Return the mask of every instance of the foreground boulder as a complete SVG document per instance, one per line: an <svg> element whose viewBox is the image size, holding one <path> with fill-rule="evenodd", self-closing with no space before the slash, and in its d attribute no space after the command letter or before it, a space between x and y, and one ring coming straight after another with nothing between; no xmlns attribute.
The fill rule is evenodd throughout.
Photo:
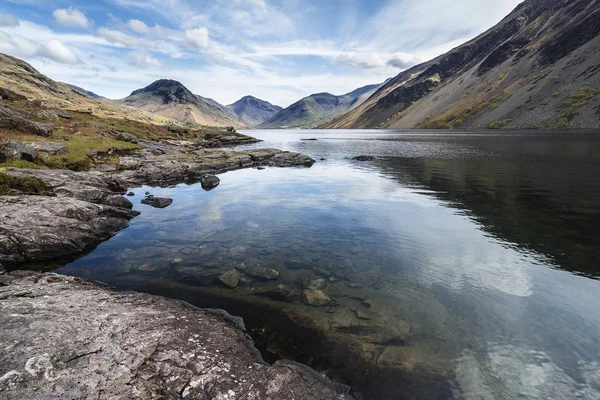
<svg viewBox="0 0 600 400"><path fill-rule="evenodd" d="M279 361L271 366L262 361L241 330L223 316L185 306L179 301L138 293L118 293L81 279L57 275L26 272L14 272L0 277L0 327L0 398L8 400L61 398L86 399L152 399L293 399L350 399L345 386L336 385L307 367L291 362Z"/></svg>

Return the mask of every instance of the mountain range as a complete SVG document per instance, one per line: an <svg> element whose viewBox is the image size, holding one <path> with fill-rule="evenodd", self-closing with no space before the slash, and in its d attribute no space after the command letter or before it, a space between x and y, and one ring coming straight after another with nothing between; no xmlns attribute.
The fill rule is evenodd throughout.
<svg viewBox="0 0 600 400"><path fill-rule="evenodd" d="M600 0L526 0L496 26L474 39L430 61L413 67L397 75L358 107L328 123L322 124L323 128L530 128L600 128Z"/></svg>
<svg viewBox="0 0 600 400"><path fill-rule="evenodd" d="M93 112L97 115L163 123L269 129L282 128L426 128L430 129L467 128L600 128L600 0L526 0L495 26L472 40L434 59L405 70L382 84L366 86L340 96L321 92L303 98L285 109L249 95L227 106L192 92L181 83L173 80L161 79L121 100L107 100L80 87L56 82L40 73L27 63L14 57L0 54L0 86L32 99L45 101L46 106Z"/></svg>
<svg viewBox="0 0 600 400"><path fill-rule="evenodd" d="M274 115L269 119L257 127L266 129L299 128L312 128L328 121L353 109L369 98L381 85L370 85L355 90L349 93L340 96L336 96L329 93L320 93L311 95L302 99Z"/></svg>

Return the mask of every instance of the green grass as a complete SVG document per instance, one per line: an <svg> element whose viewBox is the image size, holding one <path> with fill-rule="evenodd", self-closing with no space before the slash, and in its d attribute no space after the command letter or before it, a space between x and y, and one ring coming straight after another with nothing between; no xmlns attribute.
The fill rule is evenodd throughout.
<svg viewBox="0 0 600 400"><path fill-rule="evenodd" d="M563 109L562 117L568 121L571 121L579 115L579 109L585 106L590 101L596 98L600 93L600 89L596 88L582 88L580 90L570 94L568 98L563 103L561 108Z"/></svg>
<svg viewBox="0 0 600 400"><path fill-rule="evenodd" d="M492 122L488 127L488 129L499 129L503 127L508 125L512 120L513 119L508 119L504 120L500 120Z"/></svg>
<svg viewBox="0 0 600 400"><path fill-rule="evenodd" d="M15 168L32 169L39 169L43 167L39 165L28 161L22 160L16 160L10 162L0 163L0 172L3 172L1 168L11 167Z"/></svg>
<svg viewBox="0 0 600 400"><path fill-rule="evenodd" d="M29 195L53 195L51 188L41 179L34 177L14 177L1 172L0 173L0 195L3 196L11 195L13 191Z"/></svg>

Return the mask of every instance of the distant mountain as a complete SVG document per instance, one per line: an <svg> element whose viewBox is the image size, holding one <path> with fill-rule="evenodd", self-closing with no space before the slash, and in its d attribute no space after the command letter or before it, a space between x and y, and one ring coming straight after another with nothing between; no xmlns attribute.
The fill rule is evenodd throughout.
<svg viewBox="0 0 600 400"><path fill-rule="evenodd" d="M324 123L357 107L378 89L382 85L370 85L355 90L344 95L336 96L329 93L318 93L304 98L285 109L272 116L270 119L259 125L259 128L269 129L288 128L311 128Z"/></svg>
<svg viewBox="0 0 600 400"><path fill-rule="evenodd" d="M358 107L322 126L328 128L472 128L480 127L503 128L555 127L560 128L600 128L600 0L526 0L497 25L478 37L433 60L416 66L399 74Z"/></svg>
<svg viewBox="0 0 600 400"><path fill-rule="evenodd" d="M97 100L104 99L104 97L96 94L95 93L82 88L71 84L65 83L63 81L63 84L69 87L75 91L80 93L86 96Z"/></svg>
<svg viewBox="0 0 600 400"><path fill-rule="evenodd" d="M250 96L246 96L232 104L226 107L233 112L243 123L250 127L256 127L269 119L284 108L272 104L266 101Z"/></svg>
<svg viewBox="0 0 600 400"><path fill-rule="evenodd" d="M181 83L173 80L161 79L142 89L134 91L131 95L119 101L123 104L152 113L156 119L171 119L182 123L212 126L233 126L239 128L245 126L236 117L223 106L212 100L194 94Z"/></svg>

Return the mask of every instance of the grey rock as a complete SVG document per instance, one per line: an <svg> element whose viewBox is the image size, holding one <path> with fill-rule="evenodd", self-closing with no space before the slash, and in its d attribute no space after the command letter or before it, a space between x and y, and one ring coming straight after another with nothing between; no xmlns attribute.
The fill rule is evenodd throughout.
<svg viewBox="0 0 600 400"><path fill-rule="evenodd" d="M331 299L321 290L305 289L302 293L302 299L304 303L313 306L325 306L331 303Z"/></svg>
<svg viewBox="0 0 600 400"><path fill-rule="evenodd" d="M206 174L201 177L201 184L202 188L206 190L210 190L216 188L220 183L220 179L216 176L212 174Z"/></svg>
<svg viewBox="0 0 600 400"><path fill-rule="evenodd" d="M135 193L133 192L129 192L128 191L127 196L131 197L135 196Z"/></svg>
<svg viewBox="0 0 600 400"><path fill-rule="evenodd" d="M67 197L25 196L0 197L0 263L11 265L32 262L51 260L87 251L109 238L117 231L128 226L128 221L138 213L130 210L91 203Z"/></svg>
<svg viewBox="0 0 600 400"><path fill-rule="evenodd" d="M4 104L0 104L0 128L4 128L21 131L22 132L47 137L51 135L55 128L53 124L41 124L30 120L19 112Z"/></svg>
<svg viewBox="0 0 600 400"><path fill-rule="evenodd" d="M289 152L282 152L275 155L267 161L267 165L274 166L283 167L300 166L311 167L316 161L305 155L299 153Z"/></svg>
<svg viewBox="0 0 600 400"><path fill-rule="evenodd" d="M70 152L69 147L62 143L52 142L34 142L29 144L39 152L44 153L48 155L56 155L69 154Z"/></svg>
<svg viewBox="0 0 600 400"><path fill-rule="evenodd" d="M242 276L242 273L235 269L232 269L220 275L218 279L221 283L230 288L236 288L238 285Z"/></svg>
<svg viewBox="0 0 600 400"><path fill-rule="evenodd" d="M124 132L115 132L116 134L115 138L119 141L127 142L132 143L138 143L138 138L134 135L130 133Z"/></svg>
<svg viewBox="0 0 600 400"><path fill-rule="evenodd" d="M256 170L265 170L266 168L262 166L260 166L256 168L258 169Z"/></svg>
<svg viewBox="0 0 600 400"><path fill-rule="evenodd" d="M374 159L374 157L365 155L361 155L354 157L351 159L358 161L373 161Z"/></svg>
<svg viewBox="0 0 600 400"><path fill-rule="evenodd" d="M24 96L5 88L0 88L0 99L4 100L13 101L27 101L27 97Z"/></svg>
<svg viewBox="0 0 600 400"><path fill-rule="evenodd" d="M113 195L108 197L107 197L102 201L102 205L103 204L115 207L127 209L132 209L133 207L133 203L129 200L122 196L118 195Z"/></svg>
<svg viewBox="0 0 600 400"><path fill-rule="evenodd" d="M4 155L5 159L14 159L25 160L31 162L35 162L38 156L38 151L33 147L29 145L24 144L15 140L9 140L4 146L0 146L0 150Z"/></svg>
<svg viewBox="0 0 600 400"><path fill-rule="evenodd" d="M144 204L149 205L155 208L165 208L172 204L174 200L167 198L156 197L152 195L148 195L145 199L141 200L141 203Z"/></svg>
<svg viewBox="0 0 600 400"><path fill-rule="evenodd" d="M279 277L279 272L276 270L260 266L249 269L247 272L247 275L257 279L264 280L277 280Z"/></svg>
<svg viewBox="0 0 600 400"><path fill-rule="evenodd" d="M180 301L138 293L120 293L81 279L54 274L43 274L27 272L14 272L6 275L6 285L0 294L2 336L0 334L0 356L3 374L0 378L0 398L7 400L62 398L97 399L100 392L103 398L116 399L184 398L189 399L267 399L290 400L351 399L342 385L337 385L305 366L287 361L279 361L272 365L263 362L253 346L230 320L221 315L185 306Z"/></svg>
<svg viewBox="0 0 600 400"><path fill-rule="evenodd" d="M42 110L38 112L37 117L43 119L59 118L68 119L72 119L72 117L67 111L58 109L53 109L51 110Z"/></svg>

